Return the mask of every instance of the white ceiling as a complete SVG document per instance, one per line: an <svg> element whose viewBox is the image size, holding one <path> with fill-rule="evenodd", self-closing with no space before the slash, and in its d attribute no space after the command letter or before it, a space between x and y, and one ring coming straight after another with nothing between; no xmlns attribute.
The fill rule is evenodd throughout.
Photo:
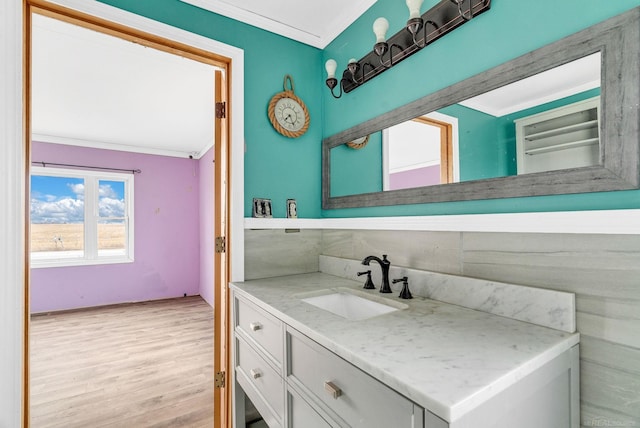
<svg viewBox="0 0 640 428"><path fill-rule="evenodd" d="M212 146L214 121L214 73L215 67L39 15L33 15L32 89L32 136L33 140L185 157L192 155L197 158Z"/></svg>
<svg viewBox="0 0 640 428"><path fill-rule="evenodd" d="M279 0L181 0L180 1L229 17L318 48L323 49L335 38L378 0L325 0L319 1Z"/></svg>
<svg viewBox="0 0 640 428"><path fill-rule="evenodd" d="M600 52L590 55L532 76L464 101L459 104L498 117L573 95L588 90L600 87L601 77L601 54Z"/></svg>

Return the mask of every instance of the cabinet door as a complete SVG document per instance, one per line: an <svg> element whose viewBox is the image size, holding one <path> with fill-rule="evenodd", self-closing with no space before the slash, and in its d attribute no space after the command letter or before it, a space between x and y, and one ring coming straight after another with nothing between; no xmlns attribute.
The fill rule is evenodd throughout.
<svg viewBox="0 0 640 428"><path fill-rule="evenodd" d="M422 426L424 410L409 400L295 330L287 328L287 338L289 349L288 382L293 384L306 394L315 397L314 401L321 402L329 414L334 413L339 420L344 420L351 428L407 428L416 426L416 420L420 420L418 427Z"/></svg>
<svg viewBox="0 0 640 428"><path fill-rule="evenodd" d="M302 398L293 390L289 390L287 393L288 409L288 421L287 428L332 428L333 426L322 417Z"/></svg>

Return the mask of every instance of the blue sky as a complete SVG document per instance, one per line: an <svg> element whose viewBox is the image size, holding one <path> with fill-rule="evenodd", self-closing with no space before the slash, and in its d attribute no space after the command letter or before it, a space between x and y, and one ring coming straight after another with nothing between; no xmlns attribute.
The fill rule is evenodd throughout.
<svg viewBox="0 0 640 428"><path fill-rule="evenodd" d="M31 176L31 222L36 224L41 223L82 223L84 219L84 180L80 178L43 176L35 176ZM124 217L124 182L99 180L99 213L101 217Z"/></svg>

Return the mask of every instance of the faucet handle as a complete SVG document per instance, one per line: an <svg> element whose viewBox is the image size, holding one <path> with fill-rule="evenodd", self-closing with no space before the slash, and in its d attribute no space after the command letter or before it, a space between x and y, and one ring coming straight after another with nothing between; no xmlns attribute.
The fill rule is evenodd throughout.
<svg viewBox="0 0 640 428"><path fill-rule="evenodd" d="M371 270L366 270L368 271L358 272L357 275L360 276L365 274L367 275L367 279L366 280L363 288L366 289L375 289L375 287L372 281L371 276Z"/></svg>
<svg viewBox="0 0 640 428"><path fill-rule="evenodd" d="M400 298L405 299L412 299L412 297L408 284L408 278L409 277L405 276L404 277L391 280L394 284L399 282L403 282L403 287L399 295Z"/></svg>

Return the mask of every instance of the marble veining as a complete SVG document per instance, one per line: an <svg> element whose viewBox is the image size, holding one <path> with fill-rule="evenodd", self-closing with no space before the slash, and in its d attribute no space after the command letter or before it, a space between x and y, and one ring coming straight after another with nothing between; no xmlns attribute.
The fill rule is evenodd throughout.
<svg viewBox="0 0 640 428"><path fill-rule="evenodd" d="M245 279L255 279L313 272L318 271L318 256L321 238L321 230L303 230L293 233L287 233L282 230L246 230L245 235ZM265 244L270 250L264 252Z"/></svg>
<svg viewBox="0 0 640 428"><path fill-rule="evenodd" d="M579 342L580 336L504 317L420 297L401 301L409 306L405 309L360 321L351 321L303 302L297 296L305 292L340 287L360 289L362 283L321 272L233 283L232 287L235 292L263 307L291 326L438 416L450 422L454 421L559 355ZM377 290L362 290L374 296L379 294ZM399 300L396 294L384 297Z"/></svg>
<svg viewBox="0 0 640 428"><path fill-rule="evenodd" d="M576 331L575 310L575 296L571 293L497 282L493 281L439 273L394 266L393 261L390 270L390 278L408 277L411 291L414 296L419 296L523 321L572 333ZM320 271L348 279L364 282L364 277L358 277L357 272L371 269L374 282L378 288L381 281L380 269L374 264L369 267L362 265L360 260L353 260L320 255L319 261ZM400 285L391 286L399 293Z"/></svg>

